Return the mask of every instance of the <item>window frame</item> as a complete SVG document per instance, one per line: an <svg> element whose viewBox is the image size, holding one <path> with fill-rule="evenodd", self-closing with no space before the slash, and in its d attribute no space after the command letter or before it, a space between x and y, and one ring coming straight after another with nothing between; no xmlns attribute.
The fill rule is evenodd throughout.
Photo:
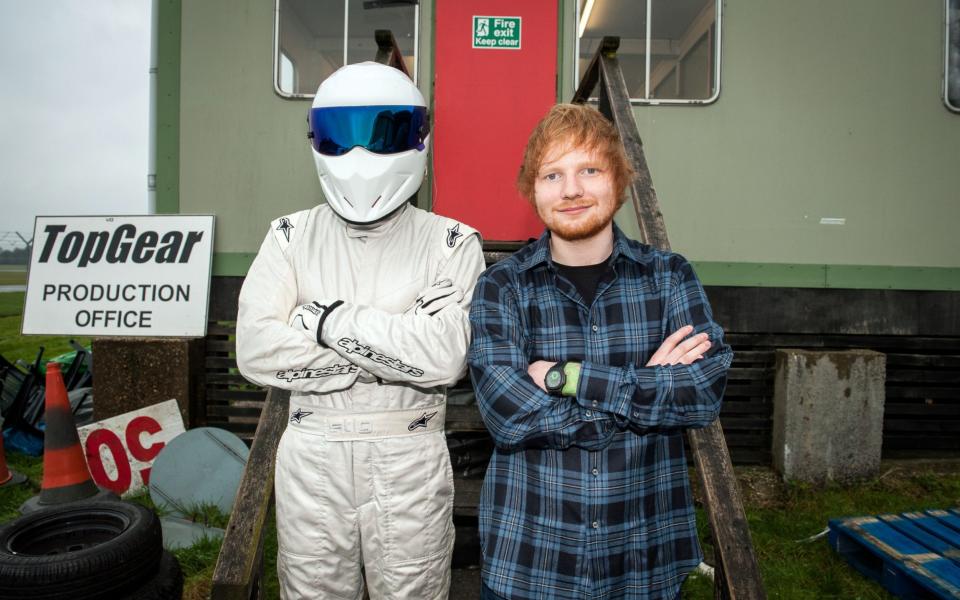
<svg viewBox="0 0 960 600"><path fill-rule="evenodd" d="M719 97L721 88L722 38L722 13L724 0L714 0L716 9L716 21L715 60L713 76L715 83L715 89L710 97L702 99L670 99L648 98L630 98L631 105L707 105L716 102ZM578 33L581 6L585 5L588 0L577 0L573 4L574 42L573 69L573 79L574 93L579 85L580 79L579 67L580 55L580 37ZM650 34L652 27L652 3L656 0L645 0L647 12L646 56L645 69L647 94L649 95L649 75L651 70L650 57ZM597 101L596 97L591 97L589 101Z"/></svg>
<svg viewBox="0 0 960 600"><path fill-rule="evenodd" d="M949 95L950 73L950 50L951 46L950 31L950 18L951 2L957 0L944 0L944 67L942 85L942 99L945 107L951 112L960 114L960 105L954 106L950 101ZM957 2L957 9L960 10L960 2Z"/></svg>
<svg viewBox="0 0 960 600"><path fill-rule="evenodd" d="M312 99L316 93L292 93L284 92L280 87L280 58L281 52L279 40L280 36L280 0L275 0L273 36L273 92L282 98L294 100ZM412 80L416 86L418 83L418 77L420 53L419 43L420 25L420 2L415 2L414 7L414 54ZM349 0L343 0L344 14L343 61L344 65L352 63L347 63L349 32Z"/></svg>

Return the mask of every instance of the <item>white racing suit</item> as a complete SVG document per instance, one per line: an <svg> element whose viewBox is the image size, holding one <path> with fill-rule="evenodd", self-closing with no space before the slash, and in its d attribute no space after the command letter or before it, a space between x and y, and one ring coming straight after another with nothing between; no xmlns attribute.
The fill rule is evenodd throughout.
<svg viewBox="0 0 960 600"><path fill-rule="evenodd" d="M317 598L358 599L364 594L363 566L371 599L447 599L454 532L452 523L453 477L444 435L445 387L463 376L469 337L468 308L474 285L484 267L479 234L464 224L409 206L373 226L347 224L324 204L274 221L244 282L240 296L237 329L237 360L241 373L255 384L290 389L290 420L278 448L275 483L279 553L277 566L283 599ZM327 304L343 301L321 324L323 346L288 324L297 305L318 301ZM463 299L430 316L411 310L419 293L445 278L464 291Z"/></svg>

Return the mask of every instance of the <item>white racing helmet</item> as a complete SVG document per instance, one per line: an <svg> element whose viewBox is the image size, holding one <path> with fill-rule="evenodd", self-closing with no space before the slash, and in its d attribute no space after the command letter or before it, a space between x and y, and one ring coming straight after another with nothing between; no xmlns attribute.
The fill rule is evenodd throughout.
<svg viewBox="0 0 960 600"><path fill-rule="evenodd" d="M313 153L322 189L331 208L345 220L358 223L370 223L389 215L418 190L424 177L429 143L429 123L425 100L411 80L396 68L372 62L343 66L321 83L315 95L308 119Z"/></svg>

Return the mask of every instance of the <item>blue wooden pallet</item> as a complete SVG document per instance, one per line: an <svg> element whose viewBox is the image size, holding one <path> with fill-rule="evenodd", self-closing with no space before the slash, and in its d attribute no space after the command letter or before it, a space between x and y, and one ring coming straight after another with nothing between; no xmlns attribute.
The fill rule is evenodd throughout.
<svg viewBox="0 0 960 600"><path fill-rule="evenodd" d="M855 568L868 577L877 581L891 593L899 598L914 599L938 598L960 600L960 511L952 509L838 519L829 521L829 544Z"/></svg>

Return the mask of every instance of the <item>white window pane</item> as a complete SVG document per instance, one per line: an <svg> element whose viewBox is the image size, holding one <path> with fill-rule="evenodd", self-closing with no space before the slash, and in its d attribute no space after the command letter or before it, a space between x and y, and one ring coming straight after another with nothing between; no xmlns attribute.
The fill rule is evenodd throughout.
<svg viewBox="0 0 960 600"><path fill-rule="evenodd" d="M278 0L279 13L277 38L279 46L277 57L278 88L284 93L294 95L312 95L321 81L343 65L344 25L344 0ZM284 55L290 63L286 68L283 63ZM288 74L285 69L291 69Z"/></svg>
<svg viewBox="0 0 960 600"><path fill-rule="evenodd" d="M290 58L286 54L281 53L279 68L279 87L282 92L287 94L291 94L295 93L296 85L296 70Z"/></svg>
<svg viewBox="0 0 960 600"><path fill-rule="evenodd" d="M953 110L960 111L960 0L948 0L947 9L947 36L946 93L946 104Z"/></svg>
<svg viewBox="0 0 960 600"><path fill-rule="evenodd" d="M620 44L617 55L631 98L635 100L657 100L686 101L707 100L715 97L717 88L716 69L719 51L717 35L717 3L713 0L649 0L650 40L647 33L648 0L579 0L578 12L579 51L577 59L577 78L581 77L604 36L619 36Z"/></svg>
<svg viewBox="0 0 960 600"><path fill-rule="evenodd" d="M658 99L709 99L713 94L713 34L716 12L714 0L653 0L651 20L653 24L651 35L651 96Z"/></svg>
<svg viewBox="0 0 960 600"><path fill-rule="evenodd" d="M620 44L617 54L631 98L644 98L644 92L646 53L646 0L595 0L588 13L589 3L584 0L580 0L580 13L577 20L578 34L582 27L583 34L579 39L578 78L582 76L597 50L601 41L604 36L619 36Z"/></svg>
<svg viewBox="0 0 960 600"><path fill-rule="evenodd" d="M375 60L378 49L374 35L377 29L387 29L391 30L404 57L408 72L414 74L415 55L416 15L415 2L356 0L349 0L349 16L347 48L347 60L348 64Z"/></svg>

